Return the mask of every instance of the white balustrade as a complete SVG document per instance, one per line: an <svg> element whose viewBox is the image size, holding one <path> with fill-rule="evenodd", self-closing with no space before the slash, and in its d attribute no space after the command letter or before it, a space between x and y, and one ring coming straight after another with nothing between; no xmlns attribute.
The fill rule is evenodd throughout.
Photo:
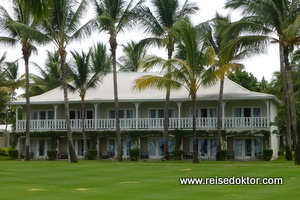
<svg viewBox="0 0 300 200"><path fill-rule="evenodd" d="M224 120L223 128L265 128L269 127L269 121L267 117L225 117ZM137 120L134 118L124 118L120 120L120 125L121 129L163 129L164 125L164 118L141 118ZM53 119L49 120L30 120L30 130L66 130L66 121L63 119L58 119L56 120ZM116 126L115 119L85 119L85 129L89 130L90 129L115 129ZM169 129L192 129L193 122L193 118L169 118ZM196 118L196 128L211 129L215 129L217 126L217 118ZM82 119L70 119L71 129L76 130L80 130L82 127ZM17 130L26 130L26 120L18 120L17 126Z"/></svg>

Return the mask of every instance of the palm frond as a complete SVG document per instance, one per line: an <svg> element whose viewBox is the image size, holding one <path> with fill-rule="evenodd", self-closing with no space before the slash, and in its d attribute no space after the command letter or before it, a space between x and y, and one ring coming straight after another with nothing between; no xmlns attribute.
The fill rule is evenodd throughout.
<svg viewBox="0 0 300 200"><path fill-rule="evenodd" d="M133 89L139 90L143 90L147 89L152 88L159 90L163 90L164 89L169 88L173 90L180 89L180 88L182 85L180 83L165 76L157 76L151 75L147 75L135 80L135 85Z"/></svg>
<svg viewBox="0 0 300 200"><path fill-rule="evenodd" d="M19 42L19 40L14 38L6 37L0 37L0 43L2 43L4 45L8 45L13 47L17 45Z"/></svg>
<svg viewBox="0 0 300 200"><path fill-rule="evenodd" d="M102 43L96 43L92 48L90 53L91 55L91 64L92 72L97 73L105 74L109 72L111 72L111 56L106 52L108 52L106 46Z"/></svg>
<svg viewBox="0 0 300 200"><path fill-rule="evenodd" d="M141 65L141 69L145 70L146 71L150 70L148 69L157 68L155 67L161 68L164 64L166 61L166 60L158 56L154 55L148 55L150 56L145 56L144 60L142 60Z"/></svg>
<svg viewBox="0 0 300 200"><path fill-rule="evenodd" d="M143 31L145 33L151 33L149 34L159 37L163 36L164 30L160 23L158 22L156 17L154 16L149 7L145 6L140 6L136 11L136 16L139 21L139 30Z"/></svg>

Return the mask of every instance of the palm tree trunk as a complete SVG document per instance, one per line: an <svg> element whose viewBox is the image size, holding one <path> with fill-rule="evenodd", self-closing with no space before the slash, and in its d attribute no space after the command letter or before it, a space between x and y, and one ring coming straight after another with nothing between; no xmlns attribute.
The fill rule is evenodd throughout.
<svg viewBox="0 0 300 200"><path fill-rule="evenodd" d="M170 96L170 88L167 88L166 95L164 115L164 159L166 160L170 160L168 149L168 145L169 127L169 114ZM172 44L173 44L172 41L169 41L168 50L168 59L172 59L173 51L174 48ZM168 72L170 71L170 67L168 67Z"/></svg>
<svg viewBox="0 0 300 200"><path fill-rule="evenodd" d="M81 108L82 106L81 110L82 126L82 133L84 148L85 153L89 161L90 160L92 159L88 148L86 135L85 130L85 103L84 103L85 101L84 96L81 96Z"/></svg>
<svg viewBox="0 0 300 200"><path fill-rule="evenodd" d="M223 75L220 80L220 86L219 95L218 108L217 131L217 151L216 158L217 160L221 160L221 144L222 136L221 132L222 126L222 111L223 113L222 104L223 99L224 81L224 75Z"/></svg>
<svg viewBox="0 0 300 200"><path fill-rule="evenodd" d="M284 49L284 59L286 75L287 85L287 90L289 101L290 110L291 114L291 122L294 141L293 146L294 144L295 156L295 165L300 165L300 151L298 151L300 148L300 143L298 140L297 121L297 117L296 112L294 95L292 79L291 74L291 69L289 61L289 49L290 48L286 47Z"/></svg>
<svg viewBox="0 0 300 200"><path fill-rule="evenodd" d="M197 118L196 111L196 94L193 94L191 95L192 99L192 105L193 121L192 125L193 129L193 163L199 163L198 152L198 144L196 130L196 116Z"/></svg>
<svg viewBox="0 0 300 200"><path fill-rule="evenodd" d="M67 87L66 74L65 63L66 55L66 51L64 47L61 47L59 50L60 55L61 59L61 67L62 81L64 97L65 114L67 131L68 145L69 149L70 159L71 163L76 163L78 162L77 155L76 155L74 147L72 134L71 127L69 112L68 92Z"/></svg>
<svg viewBox="0 0 300 200"><path fill-rule="evenodd" d="M290 48L286 47L284 49L284 60L286 75L287 86L287 90L289 101L290 108L291 114L291 124L294 141L294 149L296 144L297 138L297 119L296 112L294 95L292 79L291 72L291 67L289 61L289 49Z"/></svg>
<svg viewBox="0 0 300 200"><path fill-rule="evenodd" d="M285 159L289 161L292 160L292 152L291 125L291 119L289 101L287 89L286 72L284 65L284 47L281 43L280 45L280 68L282 84L282 88L284 96L285 107L286 111L286 157Z"/></svg>
<svg viewBox="0 0 300 200"><path fill-rule="evenodd" d="M25 65L25 75L26 89L25 87L26 95L26 126L25 145L25 160L28 161L30 160L30 100L29 87L30 89L29 80L29 61L30 51L30 47L23 46L23 48L22 48Z"/></svg>
<svg viewBox="0 0 300 200"><path fill-rule="evenodd" d="M166 97L165 106L164 115L165 113L164 120L164 159L166 160L170 160L168 149L168 135L169 119L169 112L170 96L170 88L167 88Z"/></svg>
<svg viewBox="0 0 300 200"><path fill-rule="evenodd" d="M122 155L121 136L120 125L119 112L119 108L118 89L117 78L116 59L116 53L117 43L116 36L111 36L110 39L110 44L112 55L113 73L113 79L114 91L115 109L116 130L117 142L117 159L118 161L122 161Z"/></svg>

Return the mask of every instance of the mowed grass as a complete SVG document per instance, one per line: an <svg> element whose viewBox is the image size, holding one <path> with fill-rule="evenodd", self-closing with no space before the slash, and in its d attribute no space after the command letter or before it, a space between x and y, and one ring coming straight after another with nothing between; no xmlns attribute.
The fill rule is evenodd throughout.
<svg viewBox="0 0 300 200"><path fill-rule="evenodd" d="M70 163L67 161L9 161L1 159L0 162L0 199L6 200L27 199L33 200L78 199L82 200L91 199L147 199L151 200L163 199L165 200L176 199L261 199L265 200L272 199L299 199L300 191L299 187L300 183L300 166L296 166L291 162L280 162L276 161L270 162L244 162L226 161L222 162L210 161L204 161L199 164L193 164L189 161L182 161L178 162L172 161L165 162L161 161L153 162L149 161L141 162L90 161L83 160L78 163ZM242 176L259 177L281 177L285 180L283 185L180 185L179 181L179 177L195 177L202 178L215 176L222 177Z"/></svg>

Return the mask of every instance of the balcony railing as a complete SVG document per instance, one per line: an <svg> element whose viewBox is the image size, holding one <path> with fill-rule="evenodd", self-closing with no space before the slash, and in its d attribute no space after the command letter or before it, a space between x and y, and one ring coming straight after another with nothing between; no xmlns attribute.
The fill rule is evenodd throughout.
<svg viewBox="0 0 300 200"><path fill-rule="evenodd" d="M227 117L223 119L223 128L269 128L269 119L266 117ZM121 129L163 129L164 123L164 118L141 118L137 119L133 118L129 118L127 119L120 119L120 125ZM30 120L30 130L66 130L66 121L63 119L59 119L55 120ZM85 119L85 129L90 130L104 130L115 129L116 124L114 119ZM193 118L169 118L169 129L192 129ZM197 118L196 123L197 129L216 129L217 125L217 118ZM81 130L82 119L72 119L71 122L71 130ZM17 130L26 130L26 120L17 120Z"/></svg>

